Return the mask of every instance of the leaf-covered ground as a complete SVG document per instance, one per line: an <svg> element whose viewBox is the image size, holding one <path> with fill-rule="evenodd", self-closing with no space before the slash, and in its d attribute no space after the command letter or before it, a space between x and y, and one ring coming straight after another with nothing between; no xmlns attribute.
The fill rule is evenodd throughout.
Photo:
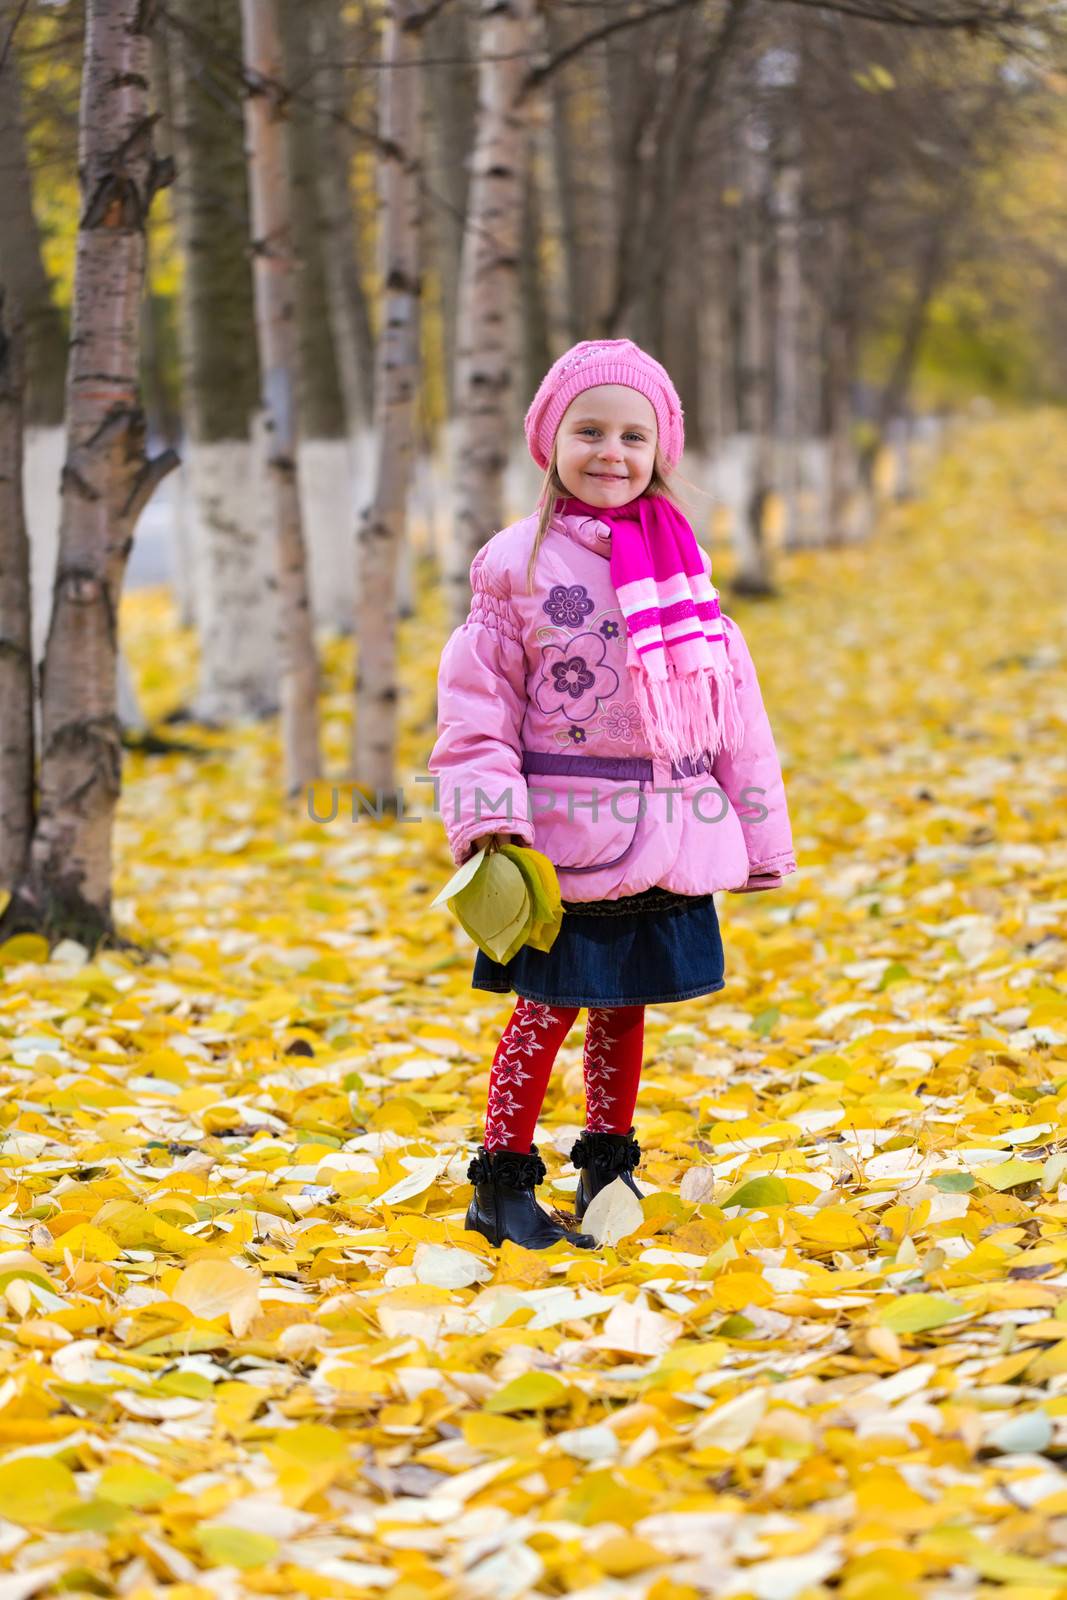
<svg viewBox="0 0 1067 1600"><path fill-rule="evenodd" d="M277 798L278 747L272 733L173 729L202 753L129 757L117 844L117 914L124 931L157 950L150 961L8 944L0 1046L0 1600L50 1593L200 1596L599 1597L897 1600L994 1594L1010 1600L1067 1596L1067 1146L1063 1134L1067 1071L1067 673L1067 422L1042 414L969 429L941 461L922 501L889 511L872 546L789 557L778 603L740 608L782 753L801 871L772 896L720 896L728 981L721 995L650 1011L638 1120L643 1214L596 1252L497 1250L462 1228L492 1053L510 1003L469 989L472 947L445 912L424 910L452 868L425 795L436 659L445 629L438 597L404 626L404 779L423 821L348 819L287 816ZM192 648L161 594L129 596L124 623L147 706L157 717L181 701L192 680ZM581 1016L561 1055L537 1134L551 1177L541 1196L565 1211L577 1180L564 1155L582 1124ZM328 653L327 735L332 772L344 770L350 648Z"/></svg>

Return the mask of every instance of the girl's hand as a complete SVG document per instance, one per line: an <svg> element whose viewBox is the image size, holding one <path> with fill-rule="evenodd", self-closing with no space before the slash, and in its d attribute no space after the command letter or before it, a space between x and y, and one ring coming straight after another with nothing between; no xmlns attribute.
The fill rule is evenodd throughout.
<svg viewBox="0 0 1067 1600"><path fill-rule="evenodd" d="M513 841L522 843L514 835L502 833L491 833L474 838L472 853L476 853L484 847L493 850L499 849L500 845Z"/></svg>

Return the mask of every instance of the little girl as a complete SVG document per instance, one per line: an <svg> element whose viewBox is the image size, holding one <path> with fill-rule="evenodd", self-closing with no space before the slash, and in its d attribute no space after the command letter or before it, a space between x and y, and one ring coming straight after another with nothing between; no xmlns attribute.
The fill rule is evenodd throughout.
<svg viewBox="0 0 1067 1600"><path fill-rule="evenodd" d="M562 927L548 954L525 946L504 966L477 951L471 987L519 996L492 1060L483 1145L467 1170L475 1189L465 1223L498 1246L505 1238L537 1250L562 1240L585 1249L596 1241L559 1225L534 1199L547 1171L532 1140L556 1054L581 1008L589 1008L584 1044L586 1127L569 1154L580 1175L574 1208L579 1223L592 1197L617 1176L640 1197L631 1175L641 1155L632 1124L642 1066L644 1009L722 990L725 964L713 893L773 889L796 867L781 768L749 651L738 625L720 612L709 563L667 482L685 443L682 406L664 367L628 339L582 341L554 362L525 416L526 440L545 477L536 512L491 536L469 568L473 598L468 618L450 637L439 664L438 735L429 763L455 864L510 839L542 851L555 865L563 896Z"/></svg>

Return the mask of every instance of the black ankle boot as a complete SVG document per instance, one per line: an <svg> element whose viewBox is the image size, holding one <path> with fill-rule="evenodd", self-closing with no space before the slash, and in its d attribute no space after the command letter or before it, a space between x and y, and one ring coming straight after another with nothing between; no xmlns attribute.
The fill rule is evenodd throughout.
<svg viewBox="0 0 1067 1600"><path fill-rule="evenodd" d="M639 1163L641 1151L632 1127L627 1134L584 1130L572 1147L569 1159L579 1170L580 1176L574 1206L576 1216L580 1221L593 1197L617 1177L641 1200L641 1194L630 1174Z"/></svg>
<svg viewBox="0 0 1067 1600"><path fill-rule="evenodd" d="M570 1232L552 1219L536 1202L534 1188L546 1178L547 1170L534 1143L528 1154L502 1149L487 1151L483 1144L469 1165L467 1175L476 1190L466 1213L465 1228L482 1233L495 1247L507 1239L530 1249L547 1249L560 1240L581 1248L594 1248L597 1241L590 1235Z"/></svg>

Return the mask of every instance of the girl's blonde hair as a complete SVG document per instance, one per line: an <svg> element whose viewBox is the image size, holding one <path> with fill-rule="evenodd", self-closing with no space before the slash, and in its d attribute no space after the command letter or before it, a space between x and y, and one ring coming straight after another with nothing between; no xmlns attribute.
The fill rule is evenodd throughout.
<svg viewBox="0 0 1067 1600"><path fill-rule="evenodd" d="M527 568L527 593L532 593L535 567L538 555L555 512L558 499L570 498L570 492L563 483L557 471L556 444L554 440L550 461L545 471L538 501L539 517L537 529ZM660 495L684 512L684 508L668 482L669 473L657 444L651 478L642 494L649 495ZM703 492L687 482L688 487L699 493Z"/></svg>

